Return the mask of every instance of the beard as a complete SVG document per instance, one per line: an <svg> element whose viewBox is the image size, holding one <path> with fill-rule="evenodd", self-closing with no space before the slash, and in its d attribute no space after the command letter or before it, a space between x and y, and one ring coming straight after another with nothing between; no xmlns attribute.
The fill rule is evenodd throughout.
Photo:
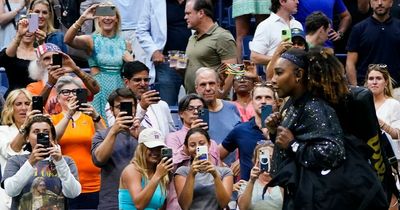
<svg viewBox="0 0 400 210"><path fill-rule="evenodd" d="M374 9L373 13L374 11L374 15L375 14L380 17L384 16L389 13L389 10L391 9L387 8L377 7L379 8ZM378 10L378 9L382 9L383 10Z"/></svg>
<svg viewBox="0 0 400 210"><path fill-rule="evenodd" d="M39 65L37 61L35 60L34 60L30 62L28 69L29 73L29 77L32 79L37 81L42 80L45 82L49 81L48 80L48 73L46 69Z"/></svg>

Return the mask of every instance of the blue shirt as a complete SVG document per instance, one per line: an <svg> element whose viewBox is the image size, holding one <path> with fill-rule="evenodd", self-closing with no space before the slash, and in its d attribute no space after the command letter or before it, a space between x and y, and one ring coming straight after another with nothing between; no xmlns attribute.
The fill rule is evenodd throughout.
<svg viewBox="0 0 400 210"><path fill-rule="evenodd" d="M236 126L227 136L222 143L223 147L230 152L234 151L235 149L239 148L240 166L240 171L241 179L249 180L251 168L253 167L253 163L252 159L254 150L257 144L257 141L265 139L264 135L255 122L255 118L253 116L248 122L242 123Z"/></svg>
<svg viewBox="0 0 400 210"><path fill-rule="evenodd" d="M210 138L214 140L218 145L222 142L235 126L241 122L241 120L239 112L234 104L230 102L222 100L223 105L222 109L216 112L209 112L209 132ZM225 158L224 162L230 165L235 159L235 154L233 153Z"/></svg>

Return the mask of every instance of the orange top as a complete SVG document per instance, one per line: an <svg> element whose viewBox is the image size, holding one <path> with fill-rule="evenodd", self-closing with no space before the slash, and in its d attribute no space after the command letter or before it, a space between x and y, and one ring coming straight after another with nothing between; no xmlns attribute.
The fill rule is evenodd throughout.
<svg viewBox="0 0 400 210"><path fill-rule="evenodd" d="M85 114L81 113L79 117L74 123L74 127L72 127L72 120L70 120L66 129L59 143L62 150L62 154L70 157L74 160L78 170L79 180L82 186L82 193L96 192L100 190L100 169L93 164L91 154L91 148L92 138L96 132L94 123L91 117ZM54 124L58 124L63 118L65 114L61 113L59 114L51 116Z"/></svg>

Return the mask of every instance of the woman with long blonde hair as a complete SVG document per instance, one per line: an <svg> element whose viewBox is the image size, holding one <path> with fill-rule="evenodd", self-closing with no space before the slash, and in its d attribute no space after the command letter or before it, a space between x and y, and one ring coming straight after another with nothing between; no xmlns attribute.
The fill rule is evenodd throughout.
<svg viewBox="0 0 400 210"><path fill-rule="evenodd" d="M135 152L133 160L123 171L120 178L119 201L119 210L144 209L158 209L164 207L167 194L167 189L169 181L168 173L172 171L173 167L172 158L168 159L161 156L161 149L165 147L165 139L159 130L150 128L144 130L139 134L138 145Z"/></svg>

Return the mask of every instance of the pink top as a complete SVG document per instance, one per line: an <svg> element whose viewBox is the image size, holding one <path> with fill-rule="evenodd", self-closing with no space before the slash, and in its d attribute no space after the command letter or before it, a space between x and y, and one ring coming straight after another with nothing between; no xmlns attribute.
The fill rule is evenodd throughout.
<svg viewBox="0 0 400 210"><path fill-rule="evenodd" d="M186 166L190 164L191 156L187 155L184 149L184 142L186 135L189 130L190 129L184 126L180 130L168 134L166 138L166 145L173 150L173 161L175 171L179 167L184 165ZM167 203L166 210L181 210L178 201L173 179L172 180L169 185L169 189L167 197ZM219 151L217 143L212 139L211 142L209 154L210 154L212 163L218 166L222 164L222 162L220 159Z"/></svg>
<svg viewBox="0 0 400 210"><path fill-rule="evenodd" d="M234 103L238 110L239 111L242 122L246 122L250 120L249 119L255 115L255 112L252 104L250 103L245 107L241 106L241 104L235 101L231 101Z"/></svg>

